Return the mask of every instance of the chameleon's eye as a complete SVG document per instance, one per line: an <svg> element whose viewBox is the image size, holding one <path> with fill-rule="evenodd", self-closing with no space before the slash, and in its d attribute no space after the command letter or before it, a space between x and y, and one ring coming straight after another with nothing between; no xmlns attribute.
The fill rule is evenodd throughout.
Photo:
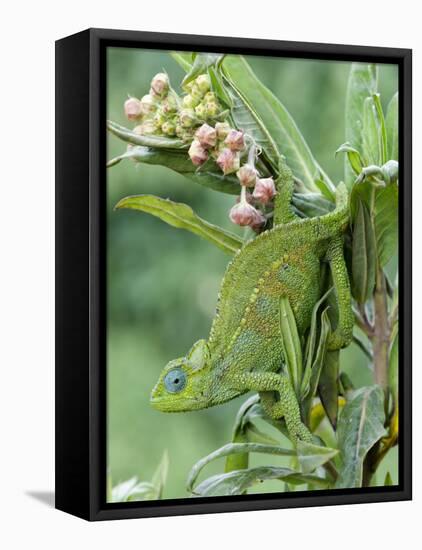
<svg viewBox="0 0 422 550"><path fill-rule="evenodd" d="M164 384L167 390L171 393L177 393L181 391L185 387L186 383L186 375L184 371L180 368L174 368L168 372L164 378Z"/></svg>

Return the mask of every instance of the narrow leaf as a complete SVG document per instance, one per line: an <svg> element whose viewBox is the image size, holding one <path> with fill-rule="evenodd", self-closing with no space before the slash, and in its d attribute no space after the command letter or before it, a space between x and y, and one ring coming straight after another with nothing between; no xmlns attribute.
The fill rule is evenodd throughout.
<svg viewBox="0 0 422 550"><path fill-rule="evenodd" d="M393 95L387 109L386 121L387 143L388 144L387 153L388 159L398 160L398 93Z"/></svg>
<svg viewBox="0 0 422 550"><path fill-rule="evenodd" d="M118 157L109 161L108 166L112 166L124 159L130 159L138 163L142 163L154 165L162 165L172 170L205 187L228 194L239 195L239 183L235 175L224 176L214 161L210 159L199 169L192 164L186 152L180 151L163 150L139 146L133 147Z"/></svg>
<svg viewBox="0 0 422 550"><path fill-rule="evenodd" d="M224 56L223 54L207 53L197 54L193 63L189 71L184 78L181 84L182 88L184 88L198 76L202 74L207 73L209 67L218 64Z"/></svg>
<svg viewBox="0 0 422 550"><path fill-rule="evenodd" d="M300 339L298 333L295 318L288 299L285 295L280 298L280 327L283 352L290 380L298 398L300 394L300 386L302 378L302 355Z"/></svg>
<svg viewBox="0 0 422 550"><path fill-rule="evenodd" d="M241 247L243 243L241 239L225 230L208 222L197 216L194 212L188 205L181 203L176 203L170 200L150 195L139 195L125 198L118 202L115 208L126 208L145 212L158 217L173 227L185 229L194 233L207 240L228 254L233 254Z"/></svg>
<svg viewBox="0 0 422 550"><path fill-rule="evenodd" d="M322 216L333 210L335 205L319 193L294 193L292 200L293 209L300 217L311 217Z"/></svg>
<svg viewBox="0 0 422 550"><path fill-rule="evenodd" d="M340 452L337 449L329 448L302 441L298 441L297 446L297 454L302 471L306 474L312 472L330 460Z"/></svg>
<svg viewBox="0 0 422 550"><path fill-rule="evenodd" d="M365 303L372 295L375 282L376 262L376 245L374 229L369 211L366 205L363 201L359 200L356 215L353 226L352 261L352 294L358 303Z"/></svg>
<svg viewBox="0 0 422 550"><path fill-rule="evenodd" d="M343 144L336 150L335 155L341 152L346 153L351 167L357 176L361 173L363 165L361 157L359 151L346 142Z"/></svg>
<svg viewBox="0 0 422 550"><path fill-rule="evenodd" d="M177 138L171 138L163 136L149 135L140 135L112 121L107 121L107 129L114 135L124 141L131 144L136 145L155 148L156 149L171 149L169 150L178 149L186 150L189 148L189 144Z"/></svg>
<svg viewBox="0 0 422 550"><path fill-rule="evenodd" d="M192 53L190 52L181 52L173 51L175 52L170 52L171 57L180 65L185 72L189 72L191 69L193 61L192 58Z"/></svg>
<svg viewBox="0 0 422 550"><path fill-rule="evenodd" d="M191 491L200 473L205 466L216 459L231 455L241 454L242 455L246 453L248 454L252 452L282 456L295 456L295 451L288 449L284 449L275 445L265 445L254 443L231 443L225 445L201 459L193 466L189 474L187 482L187 487L188 491Z"/></svg>
<svg viewBox="0 0 422 550"><path fill-rule="evenodd" d="M379 125L379 129L380 155L380 164L384 164L388 161L387 150L387 134L384 116L380 98L380 95L377 93L372 95L377 115Z"/></svg>
<svg viewBox="0 0 422 550"><path fill-rule="evenodd" d="M325 360L320 372L318 387L319 396L326 412L328 418L334 428L336 427L338 410L338 386L339 364L339 350L327 351L325 355Z"/></svg>
<svg viewBox="0 0 422 550"><path fill-rule="evenodd" d="M265 467L258 467L245 470L236 471L224 474L219 474L211 477L204 481L196 487L194 493L199 496L225 496L242 494L248 487L266 480L275 479L294 484L302 484L311 483L318 487L325 488L329 487L329 483L326 479L310 474L303 474L287 468Z"/></svg>
<svg viewBox="0 0 422 550"><path fill-rule="evenodd" d="M347 89L345 118L346 132L345 137L347 142L356 150L362 151L362 133L364 113L364 102L366 98L377 92L377 67L374 65L369 65L362 63L353 63L350 71ZM353 171L350 167L348 160L345 160L345 183L350 189L355 179Z"/></svg>
<svg viewBox="0 0 422 550"><path fill-rule="evenodd" d="M381 140L380 125L374 100L372 96L365 99L364 104L364 113L362 133L362 154L365 165L382 165L382 149Z"/></svg>
<svg viewBox="0 0 422 550"><path fill-rule="evenodd" d="M338 439L342 460L342 464L336 484L336 488L345 488L360 487L362 483L363 462L368 452L378 440L386 434L384 426L385 417L384 410L384 395L382 389L378 386L374 385L367 387L363 387L355 391L343 410L338 425Z"/></svg>

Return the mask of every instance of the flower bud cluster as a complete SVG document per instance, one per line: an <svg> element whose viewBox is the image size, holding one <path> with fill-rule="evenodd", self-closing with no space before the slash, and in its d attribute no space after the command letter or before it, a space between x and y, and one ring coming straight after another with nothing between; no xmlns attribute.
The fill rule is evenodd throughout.
<svg viewBox="0 0 422 550"><path fill-rule="evenodd" d="M124 104L124 111L127 119L137 124L133 131L141 135L154 134L180 138L188 142L192 140L197 128L207 122L213 122L221 116L223 110L214 93L210 90L211 86L208 74L201 74L185 87L186 94L181 97L171 88L168 75L164 73L157 73L152 80L149 93L141 98L129 97ZM198 155L194 153L194 159L198 162ZM203 153L199 157L204 157Z"/></svg>
<svg viewBox="0 0 422 550"><path fill-rule="evenodd" d="M157 135L180 138L190 144L188 155L194 165L200 168L211 156L224 175L236 174L241 190L239 199L228 214L232 222L241 226L248 226L258 232L266 223L264 212L277 192L272 177L261 178L255 166L256 147L246 143L244 132L232 127L225 119L225 114L215 94L211 89L211 83L208 74L201 74L184 87L185 94L180 98L171 87L167 73L157 73L152 80L149 93L139 99L129 96L124 105L124 111L128 120L136 124L133 131L140 135Z"/></svg>

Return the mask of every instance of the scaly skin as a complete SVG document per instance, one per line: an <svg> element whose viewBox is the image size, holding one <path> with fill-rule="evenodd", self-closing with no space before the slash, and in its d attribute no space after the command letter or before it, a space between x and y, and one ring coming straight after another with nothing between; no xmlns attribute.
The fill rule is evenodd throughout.
<svg viewBox="0 0 422 550"><path fill-rule="evenodd" d="M163 371L152 393L151 402L157 409L169 412L197 410L223 403L251 390L259 392L265 412L272 418L284 418L292 440L311 440L311 434L301 420L299 406L288 377L280 371L283 360L279 323L279 302L281 296L287 296L295 316L299 334L303 335L309 326L314 305L320 297L320 261L327 260L330 264L334 286L336 290L339 313L338 326L329 338L328 349L339 349L350 343L353 325L349 283L343 255L342 234L348 223L348 197L346 187L340 183L336 195L336 209L324 216L307 219L297 218L290 207L293 188L292 175L285 163L281 161L274 219L275 226L244 245L228 266L221 286L217 309L208 341L199 340L186 356L170 362Z"/></svg>

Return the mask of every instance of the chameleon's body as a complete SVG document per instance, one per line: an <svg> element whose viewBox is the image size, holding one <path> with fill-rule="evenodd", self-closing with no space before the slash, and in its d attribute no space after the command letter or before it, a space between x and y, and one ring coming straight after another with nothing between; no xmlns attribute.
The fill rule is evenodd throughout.
<svg viewBox="0 0 422 550"><path fill-rule="evenodd" d="M280 330L280 296L287 296L294 313L299 333L303 335L310 324L313 307L321 296L320 279L320 265L322 260L329 260L336 290L340 321L329 341L329 349L338 349L350 343L353 321L351 312L349 284L343 256L342 234L348 223L348 200L346 188L341 185L337 190L336 209L322 217L300 219L293 214L290 203L293 186L290 170L282 163L274 216L274 228L263 233L245 245L235 256L228 266L221 286L217 309L208 341L201 340L194 345L186 357L171 361L164 370L152 394L152 404L161 410L170 412L200 409L225 402L250 390L259 391L265 411L274 418L284 417L292 439L310 439L310 434L301 421L297 401L287 376L280 372L283 358Z"/></svg>

